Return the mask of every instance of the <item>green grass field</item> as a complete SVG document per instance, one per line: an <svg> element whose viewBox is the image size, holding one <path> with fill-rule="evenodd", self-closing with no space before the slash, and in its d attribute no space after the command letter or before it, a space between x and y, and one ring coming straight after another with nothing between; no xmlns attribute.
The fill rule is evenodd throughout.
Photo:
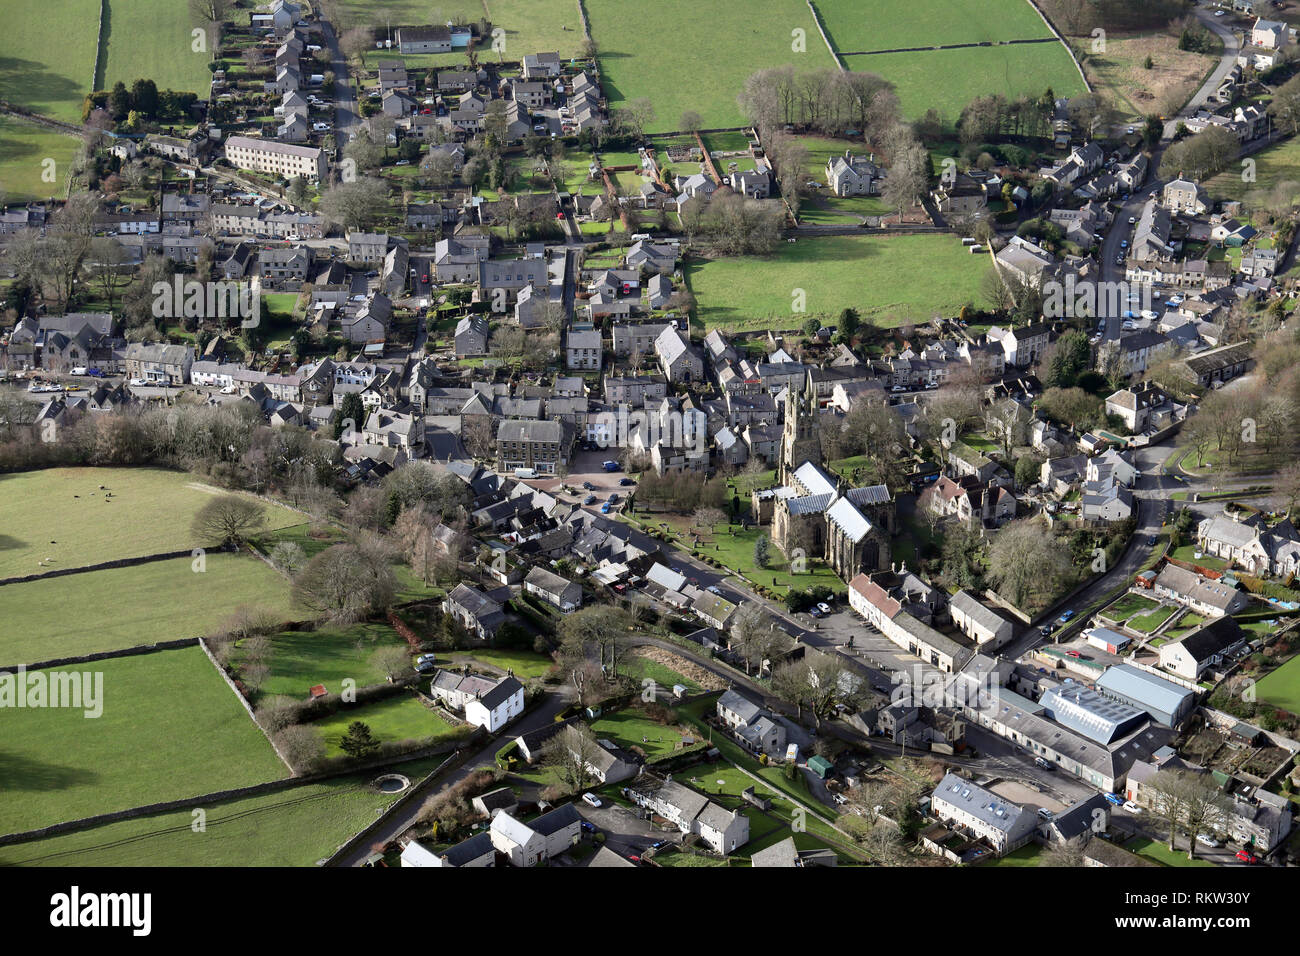
<svg viewBox="0 0 1300 956"><path fill-rule="evenodd" d="M238 605L260 606L287 619L291 616L288 579L250 555L207 554L202 574L195 571L189 558L84 573L0 587L0 619L7 624L0 638L0 663L13 664L46 661L181 638L204 636L216 628Z"/></svg>
<svg viewBox="0 0 1300 956"><path fill-rule="evenodd" d="M188 4L167 0L109 0L103 51L101 87L108 90L116 81L124 82L129 89L135 80L144 77L154 80L159 90L191 91L206 99L211 78L207 64L211 58L209 50L193 50L195 24L190 14Z"/></svg>
<svg viewBox="0 0 1300 956"><path fill-rule="evenodd" d="M1257 699L1284 709L1292 713L1300 713L1300 657L1293 658L1263 677L1256 686Z"/></svg>
<svg viewBox="0 0 1300 956"><path fill-rule="evenodd" d="M837 317L841 310L851 306L886 326L927 321L934 312L953 315L967 302L982 304L981 279L989 268L987 257L969 254L953 235L907 235L903 236L835 236L782 244L774 256L721 259L691 263L687 268L688 281L698 303L698 317L704 326L744 330L800 328L810 316ZM806 314L792 313L793 289L803 289L806 294ZM900 277L912 277L915 281L900 281Z"/></svg>
<svg viewBox="0 0 1300 956"><path fill-rule="evenodd" d="M473 24L485 17L495 26L505 30L503 57L518 61L527 53L555 51L566 57L578 56L583 40L577 0L436 0L432 3L421 0L395 0L378 5L371 0L340 0L339 5L342 21L349 27L359 23L384 28L388 12L394 29L400 25L422 26L456 20ZM442 55L444 62L465 63L464 51ZM488 44L479 52L482 58L495 57Z"/></svg>
<svg viewBox="0 0 1300 956"><path fill-rule="evenodd" d="M854 70L879 74L896 85L902 111L907 117L918 117L933 107L947 123L955 123L962 109L978 96L996 94L1012 99L1020 95L1039 96L1050 86L1056 97L1079 95L1086 91L1066 49L1059 44L1042 44L984 47L849 57L847 65Z"/></svg>
<svg viewBox="0 0 1300 956"><path fill-rule="evenodd" d="M377 814L399 797L369 787L374 772L353 777L341 777L272 794L223 802L205 808L205 830L194 832L192 810L125 821L28 844L0 849L0 866L311 866L333 853L346 839L374 821ZM443 757L399 765L395 769L415 782L436 768Z"/></svg>
<svg viewBox="0 0 1300 956"><path fill-rule="evenodd" d="M674 670L653 660L635 655L629 655L619 665L620 674L628 676L638 684L647 679L653 680L659 687L671 689L675 684L682 684L693 691L700 689L697 683Z"/></svg>
<svg viewBox="0 0 1300 956"><path fill-rule="evenodd" d="M389 646L406 647L405 643L388 624L362 623L345 628L326 627L316 631L289 631L278 634L272 639L267 664L270 674L258 690L259 699L281 695L303 700L312 686L323 683L330 693L340 693L344 679L352 679L358 688L386 682L386 677L370 661L376 651ZM236 652L236 664L240 655Z"/></svg>
<svg viewBox="0 0 1300 956"><path fill-rule="evenodd" d="M8 833L120 809L282 778L288 771L199 647L103 661L78 670L102 673L102 715L88 719L80 708L8 708L3 711L4 735L0 748L0 833Z"/></svg>
<svg viewBox="0 0 1300 956"><path fill-rule="evenodd" d="M463 725L455 725L425 707L413 696L405 694L372 703L348 707L309 725L317 730L326 746L326 756L339 756L344 754L338 743L352 722L359 720L369 725L373 737L382 742L416 739L444 740L463 736L473 729Z"/></svg>
<svg viewBox="0 0 1300 956"><path fill-rule="evenodd" d="M0 187L6 203L62 198L79 144L77 138L3 115L0 119ZM47 181L47 176L53 177L53 181ZM52 166L45 160L53 160Z"/></svg>
<svg viewBox="0 0 1300 956"><path fill-rule="evenodd" d="M192 475L154 468L61 468L0 476L0 578L90 565L106 561L182 549L194 544L189 528L193 517L214 492ZM267 506L268 527L275 528L301 523L301 517L284 508ZM106 502L102 485L114 495ZM44 568L37 565L48 557L53 559Z"/></svg>
<svg viewBox="0 0 1300 956"><path fill-rule="evenodd" d="M513 671L516 677L522 680L542 677L556 665L549 657L529 651L504 649L481 648L470 652L454 652L450 655L454 665L462 663L482 663L503 671L508 669Z"/></svg>
<svg viewBox="0 0 1300 956"><path fill-rule="evenodd" d="M80 123L83 99L90 90L98 40L99 0L49 0L40 4L38 13L29 0L0 0L0 20L5 26L0 32L0 98L62 121Z"/></svg>
<svg viewBox="0 0 1300 956"><path fill-rule="evenodd" d="M800 70L829 69L834 65L804 0L755 0L744 7L742 17L734 6L714 0L656 0L651 23L665 31L663 39L653 40L629 25L645 22L647 8L634 0L585 0L587 10L602 69L602 84L612 110L644 96L650 99L657 115L646 127L648 132L679 129L682 112L692 110L700 114L705 128L741 126L744 120L736 101L746 77L762 68L791 64ZM794 29L804 30L805 52L792 51Z"/></svg>
<svg viewBox="0 0 1300 956"><path fill-rule="evenodd" d="M1151 633L1172 616L1177 609L1171 606L1164 606L1145 614L1135 616L1127 622L1128 626L1143 633Z"/></svg>
<svg viewBox="0 0 1300 956"><path fill-rule="evenodd" d="M815 0L831 42L839 53L865 52L874 50L922 47L973 42L1051 37L1051 32L1026 0L872 0L868 16L860 0ZM852 58L845 63L851 69L857 69Z"/></svg>
<svg viewBox="0 0 1300 956"><path fill-rule="evenodd" d="M1214 198L1239 200L1249 206L1263 202L1281 184L1286 184L1292 201L1300 197L1300 138L1291 138L1253 154L1255 180L1251 182L1243 181L1243 169L1239 163L1204 183L1207 193Z"/></svg>
<svg viewBox="0 0 1300 956"><path fill-rule="evenodd" d="M597 738L607 738L626 749L634 747L643 750L648 758L652 758L672 753L682 736L681 732L670 726L665 726L647 718L640 710L631 708L605 714L590 725Z"/></svg>
<svg viewBox="0 0 1300 956"><path fill-rule="evenodd" d="M1104 615L1118 621L1122 621L1136 614L1150 612L1159 606L1159 602L1138 594L1128 593L1103 610Z"/></svg>

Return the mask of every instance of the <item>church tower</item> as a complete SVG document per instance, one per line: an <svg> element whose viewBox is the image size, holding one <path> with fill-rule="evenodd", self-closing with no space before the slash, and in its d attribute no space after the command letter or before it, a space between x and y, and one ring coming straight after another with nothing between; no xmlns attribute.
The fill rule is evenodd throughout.
<svg viewBox="0 0 1300 956"><path fill-rule="evenodd" d="M792 480L794 471L805 462L810 461L820 466L822 460L818 420L806 397L793 387L788 387L778 479L781 484L789 484Z"/></svg>

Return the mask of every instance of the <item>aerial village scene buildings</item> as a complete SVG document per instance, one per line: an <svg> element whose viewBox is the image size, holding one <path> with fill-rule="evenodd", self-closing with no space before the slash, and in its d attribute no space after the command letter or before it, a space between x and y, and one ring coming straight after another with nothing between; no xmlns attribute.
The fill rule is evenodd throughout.
<svg viewBox="0 0 1300 956"><path fill-rule="evenodd" d="M1296 226L1300 208L1300 0L991 0L952 17L947 0L766 0L747 6L595 0L416 3L111 0L107 28L96 3L6 1L24 12L1 37L0 100L0 864L194 867L1286 867L1300 856L1293 816L1300 779L1300 296ZM200 806L212 828L201 841L181 835Z"/></svg>

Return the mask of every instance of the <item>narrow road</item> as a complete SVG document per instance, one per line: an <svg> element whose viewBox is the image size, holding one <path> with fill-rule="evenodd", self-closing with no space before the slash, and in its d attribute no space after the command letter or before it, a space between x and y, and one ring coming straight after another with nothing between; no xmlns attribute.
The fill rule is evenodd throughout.
<svg viewBox="0 0 1300 956"><path fill-rule="evenodd" d="M507 741L517 736L553 724L557 714L568 706L571 701L567 686L549 694L544 702L488 741L482 748L470 756L459 769L438 780L423 798L410 801L403 810L390 818L368 841L334 864L339 867L358 867L371 855L371 847L376 844L384 844L396 839L414 824L426 800L462 780L478 768L495 766L495 754Z"/></svg>

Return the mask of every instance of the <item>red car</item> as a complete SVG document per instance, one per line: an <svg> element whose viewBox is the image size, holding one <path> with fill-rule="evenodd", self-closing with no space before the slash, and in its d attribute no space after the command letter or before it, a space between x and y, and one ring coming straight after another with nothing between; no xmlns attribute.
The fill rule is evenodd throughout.
<svg viewBox="0 0 1300 956"><path fill-rule="evenodd" d="M1249 851L1244 849L1237 851L1236 858L1240 861L1247 864L1257 864L1259 861L1258 857Z"/></svg>
<svg viewBox="0 0 1300 956"><path fill-rule="evenodd" d="M1066 651L1067 655L1073 658L1081 658L1080 652L1075 650Z"/></svg>

